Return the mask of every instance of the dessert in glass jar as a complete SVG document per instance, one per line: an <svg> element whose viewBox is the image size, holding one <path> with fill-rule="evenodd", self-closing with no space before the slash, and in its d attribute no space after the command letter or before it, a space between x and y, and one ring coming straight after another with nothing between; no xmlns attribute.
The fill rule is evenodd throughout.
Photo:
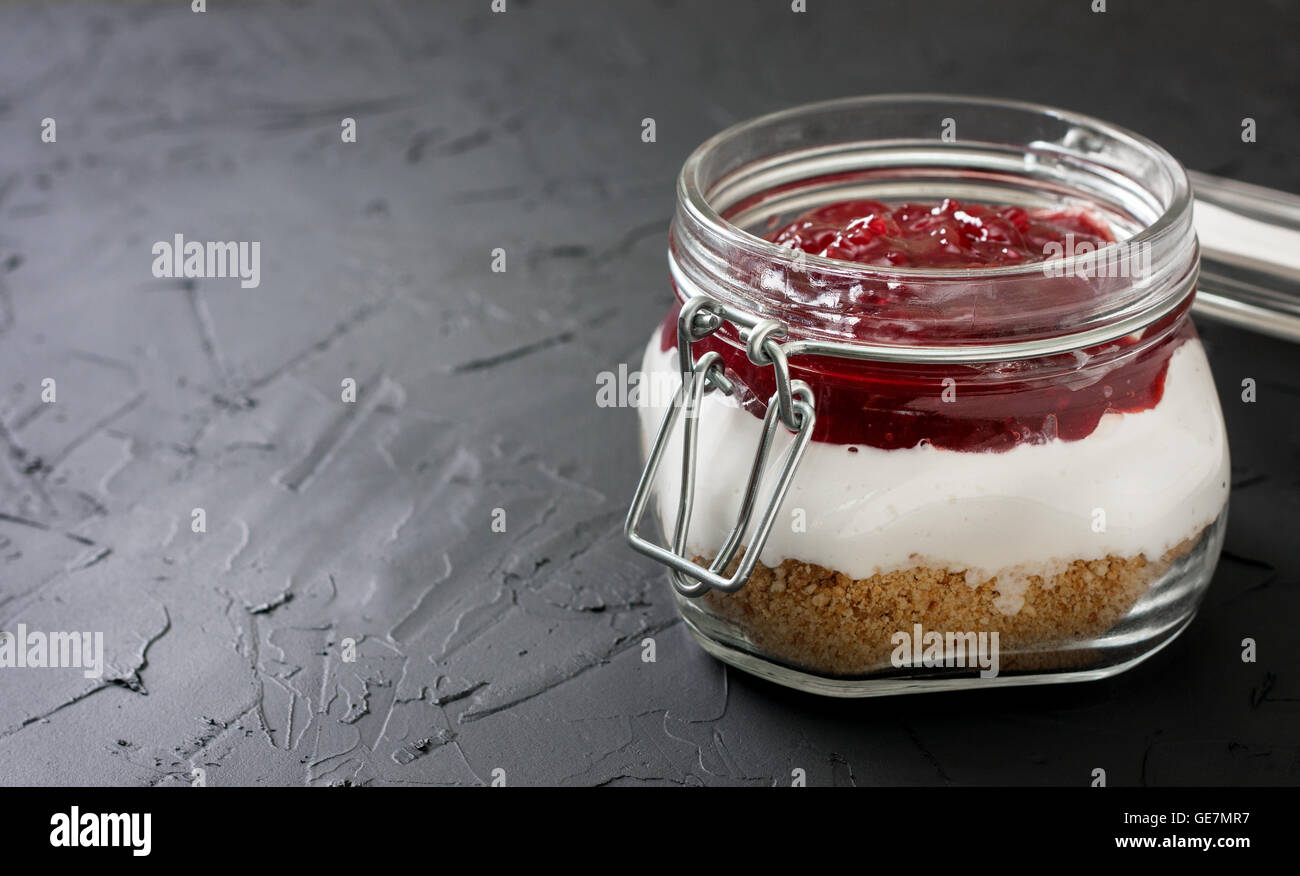
<svg viewBox="0 0 1300 876"><path fill-rule="evenodd" d="M843 696L1099 678L1124 670L1158 650L1188 625L1213 572L1222 541L1228 491L1228 447L1206 355L1189 318L1199 265L1187 173L1158 145L1107 123L1044 107L993 100L922 95L850 99L806 106L737 125L699 146L680 172L669 256L675 303L648 341L642 365L646 388L639 409L647 466L626 524L632 546L668 565L682 616L705 649L733 665L797 688ZM651 507L669 540L658 545L638 530Z"/></svg>

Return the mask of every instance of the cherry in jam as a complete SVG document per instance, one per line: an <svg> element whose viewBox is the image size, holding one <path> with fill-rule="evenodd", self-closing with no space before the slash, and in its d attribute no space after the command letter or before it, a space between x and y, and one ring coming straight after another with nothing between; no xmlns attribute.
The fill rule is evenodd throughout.
<svg viewBox="0 0 1300 876"><path fill-rule="evenodd" d="M791 377L807 382L813 389L817 414L813 441L897 449L927 444L950 450L1001 452L1023 444L1077 440L1090 435L1106 412L1129 413L1153 408L1161 398L1170 355L1177 344L1195 335L1184 306L1139 333L1097 348L1029 361L958 365L883 363L804 355L790 361ZM815 255L882 267L974 268L1043 261L1050 244L1103 246L1116 240L1104 222L1081 209L1031 210L1008 206L966 205L949 198L939 203L890 205L864 200L840 202L809 211L767 236L770 241ZM932 316L945 303L925 300L925 285L889 284L864 290L863 286L815 290L824 308L828 299L841 320L875 337L893 337L904 343L944 342L964 324L960 313L947 323ZM696 354L715 349L738 380L740 403L760 417L775 387L771 368L752 365L730 325L695 345ZM660 348L667 350L676 344L677 304L664 322ZM1144 342L1166 332L1165 342Z"/></svg>

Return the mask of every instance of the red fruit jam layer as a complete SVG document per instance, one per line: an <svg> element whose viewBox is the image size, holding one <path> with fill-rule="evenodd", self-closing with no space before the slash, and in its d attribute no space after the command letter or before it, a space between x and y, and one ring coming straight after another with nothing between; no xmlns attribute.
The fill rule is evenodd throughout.
<svg viewBox="0 0 1300 876"><path fill-rule="evenodd" d="M1075 209L1029 211L1019 207L966 205L949 198L936 205L909 203L890 207L878 201L862 200L840 202L808 211L767 238L773 242L819 256L884 267L950 268L1004 266L1044 260L1049 243L1065 244L1069 233L1076 246L1084 241L1097 248L1115 240L1108 227L1086 211Z"/></svg>
<svg viewBox="0 0 1300 876"><path fill-rule="evenodd" d="M896 449L928 444L944 449L996 453L1021 445L1087 438L1107 412L1129 413L1152 409L1162 397L1169 359L1175 346L1196 334L1186 315L1190 301L1140 333L1096 348L1020 362L955 365L866 362L826 357L799 357L789 362L792 378L805 381L814 390L816 417L813 441ZM949 198L940 203L891 205L861 200L836 203L807 212L768 236L769 240L819 256L885 267L976 268L1042 261L1049 244L1103 246L1115 239L1103 221L1082 210L1029 210L1006 206L963 205ZM752 365L730 324L692 347L697 357L710 350L720 353L729 374L737 377L739 402L760 418L775 388L772 367ZM837 310L860 326L905 324L910 311L927 312L921 294L903 284L892 284L884 294L851 287L843 291ZM665 351L676 347L679 301L663 321L660 347ZM945 330L937 323L928 336L909 329L908 339L920 342L942 340Z"/></svg>

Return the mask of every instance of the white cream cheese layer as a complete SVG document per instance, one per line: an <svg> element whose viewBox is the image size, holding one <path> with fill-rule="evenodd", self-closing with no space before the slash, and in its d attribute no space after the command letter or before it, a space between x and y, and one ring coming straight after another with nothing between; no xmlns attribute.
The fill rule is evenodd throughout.
<svg viewBox="0 0 1300 876"><path fill-rule="evenodd" d="M1218 403L1204 349L1197 339L1184 342L1172 354L1162 400L1152 410L1105 415L1088 438L1019 446L1007 452L967 452L925 447L890 450L810 442L760 560L771 567L788 558L820 565L856 578L922 565L965 571L972 587L997 573L1008 612L1019 610L1016 586L1001 587L1028 574L1049 574L1073 560L1145 554L1149 560L1197 534L1220 514L1228 496L1229 456ZM687 547L694 555L714 555L733 525L762 424L731 399L714 391L702 402L695 501ZM639 413L645 447L649 447L676 386L677 350L661 351L657 329L643 357L644 386ZM677 424L658 479L660 518L670 532L678 505L682 428ZM791 436L781 427L768 470L774 469ZM771 492L771 476L764 483L759 503Z"/></svg>

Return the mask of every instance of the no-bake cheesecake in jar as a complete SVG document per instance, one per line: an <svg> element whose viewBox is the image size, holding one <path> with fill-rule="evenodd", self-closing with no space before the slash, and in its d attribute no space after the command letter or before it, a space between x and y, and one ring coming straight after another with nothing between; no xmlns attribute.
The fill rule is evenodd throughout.
<svg viewBox="0 0 1300 876"><path fill-rule="evenodd" d="M1228 448L1212 375L1189 315L1198 260L1186 174L1154 143L1098 121L1040 107L961 98L903 96L840 101L801 108L736 126L700 146L682 170L669 252L675 301L645 348L639 412L644 452L655 450L652 507L672 545L656 552L634 537L633 544L671 565L680 608L693 634L716 656L757 674L820 693L851 695L1101 677L1128 668L1173 639L1192 617L1218 557L1228 491ZM774 437L751 482L757 450L769 433Z"/></svg>

